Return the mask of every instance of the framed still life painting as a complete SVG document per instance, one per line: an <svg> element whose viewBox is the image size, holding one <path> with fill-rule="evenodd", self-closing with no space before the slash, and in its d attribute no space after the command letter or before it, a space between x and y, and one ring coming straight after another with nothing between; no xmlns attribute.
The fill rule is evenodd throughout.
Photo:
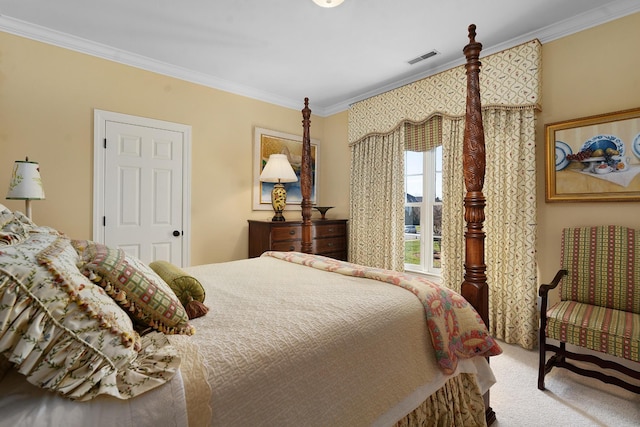
<svg viewBox="0 0 640 427"><path fill-rule="evenodd" d="M640 201L640 108L549 124L545 125L546 202L614 201Z"/></svg>
<svg viewBox="0 0 640 427"><path fill-rule="evenodd" d="M302 137L294 135L256 127L254 131L253 192L253 210L272 210L271 199L271 193L274 183L260 181L259 177L271 154L285 154L298 178L298 182L284 183L287 194L285 210L300 210L302 199L300 184L300 174L302 154ZM317 204L318 186L318 154L319 140L311 138L311 177L312 185L310 198L313 205Z"/></svg>

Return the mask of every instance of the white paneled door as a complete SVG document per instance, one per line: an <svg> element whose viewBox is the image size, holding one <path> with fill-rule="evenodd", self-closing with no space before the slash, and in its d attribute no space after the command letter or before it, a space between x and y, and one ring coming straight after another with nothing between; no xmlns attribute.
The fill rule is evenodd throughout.
<svg viewBox="0 0 640 427"><path fill-rule="evenodd" d="M148 263L155 260L166 260L178 266L188 265L188 233L185 233L187 199L185 195L185 170L186 136L182 125L174 125L147 119L128 116L115 119L107 117L100 126L104 126L104 136L101 147L94 148L103 150L103 169L101 174L103 191L102 218L97 215L98 231L102 231L103 241L107 246L118 247ZM101 112L103 117L108 114Z"/></svg>

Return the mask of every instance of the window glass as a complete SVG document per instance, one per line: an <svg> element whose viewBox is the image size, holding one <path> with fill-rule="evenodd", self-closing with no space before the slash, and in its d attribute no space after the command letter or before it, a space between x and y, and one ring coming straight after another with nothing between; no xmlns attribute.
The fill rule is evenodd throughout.
<svg viewBox="0 0 640 427"><path fill-rule="evenodd" d="M421 261L421 252L422 248L420 236L420 222L421 214L419 206L405 206L405 227L404 231L405 243L405 263L411 264L420 265Z"/></svg>
<svg viewBox="0 0 640 427"><path fill-rule="evenodd" d="M423 172L423 153L419 152L405 151L405 163L406 175L421 175Z"/></svg>
<svg viewBox="0 0 640 427"><path fill-rule="evenodd" d="M423 183L424 179L422 175L418 175L416 176L407 176L406 179L405 190L406 188L406 202L420 202L423 197Z"/></svg>
<svg viewBox="0 0 640 427"><path fill-rule="evenodd" d="M440 274L441 265L442 215L442 201L443 197L442 184L442 150L440 146L426 152L405 152L405 188L406 192L405 205L405 227L404 231L405 247L405 269L431 274Z"/></svg>

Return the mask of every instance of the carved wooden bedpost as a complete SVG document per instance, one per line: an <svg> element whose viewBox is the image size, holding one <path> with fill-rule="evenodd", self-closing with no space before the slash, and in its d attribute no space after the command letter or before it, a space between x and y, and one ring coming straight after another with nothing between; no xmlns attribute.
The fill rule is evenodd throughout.
<svg viewBox="0 0 640 427"><path fill-rule="evenodd" d="M309 98L304 98L305 105L302 111L303 118L302 159L300 183L301 189L302 200L301 204L303 221L302 226L302 236L301 252L306 253L312 253L311 218L312 205L311 200L311 190L312 186L311 177L311 158L310 135L309 129L310 127L310 119L311 111L308 106Z"/></svg>
<svg viewBox="0 0 640 427"><path fill-rule="evenodd" d="M488 289L484 249L485 234L483 230L485 199L482 192L484 181L486 161L479 79L480 66L479 55L482 49L482 44L475 41L476 31L476 26L472 24L468 28L470 43L462 49L466 57L467 90L466 113L464 134L463 163L465 185L467 192L464 199L466 228L465 237L465 271L464 280L461 287L461 293L468 301L475 301L474 305L484 322L489 328L488 295ZM483 396L485 405L485 414L487 425L491 425L496 419L496 414L490 406L489 391Z"/></svg>
<svg viewBox="0 0 640 427"><path fill-rule="evenodd" d="M463 164L465 185L467 192L464 199L466 228L465 237L466 252L465 257L465 274L461 289L462 295L470 300L480 302L476 308L487 326L489 322L488 313L488 287L486 279L486 269L484 253L484 246L485 234L483 230L485 199L482 191L484 180L486 162L479 82L479 75L481 63L478 58L483 45L475 41L475 25L469 25L469 35L470 43L462 49L466 57L467 91L466 116L464 134L464 149Z"/></svg>

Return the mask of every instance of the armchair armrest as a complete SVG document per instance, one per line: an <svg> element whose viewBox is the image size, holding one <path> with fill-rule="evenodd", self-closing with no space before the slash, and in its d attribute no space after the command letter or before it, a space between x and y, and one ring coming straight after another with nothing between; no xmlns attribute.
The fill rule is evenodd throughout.
<svg viewBox="0 0 640 427"><path fill-rule="evenodd" d="M548 292L552 289L556 288L560 282L563 276L569 273L566 269L560 269L556 274L554 278L550 284L545 284L541 285L539 291L539 295L541 298L539 309L540 308L540 343L545 343L546 316L548 301Z"/></svg>
<svg viewBox="0 0 640 427"><path fill-rule="evenodd" d="M565 269L560 269L556 274L554 278L550 284L544 284L540 286L539 291L539 296L546 298L549 291L557 287L561 280L563 276L568 274L568 271Z"/></svg>
<svg viewBox="0 0 640 427"><path fill-rule="evenodd" d="M544 390L544 376L546 332L547 319L546 315L548 302L548 292L557 287L563 277L569 273L566 269L561 269L556 274L554 278L550 284L544 284L539 287L540 305L539 304L540 311L540 322L539 335L540 357L540 368L538 384L539 389Z"/></svg>

